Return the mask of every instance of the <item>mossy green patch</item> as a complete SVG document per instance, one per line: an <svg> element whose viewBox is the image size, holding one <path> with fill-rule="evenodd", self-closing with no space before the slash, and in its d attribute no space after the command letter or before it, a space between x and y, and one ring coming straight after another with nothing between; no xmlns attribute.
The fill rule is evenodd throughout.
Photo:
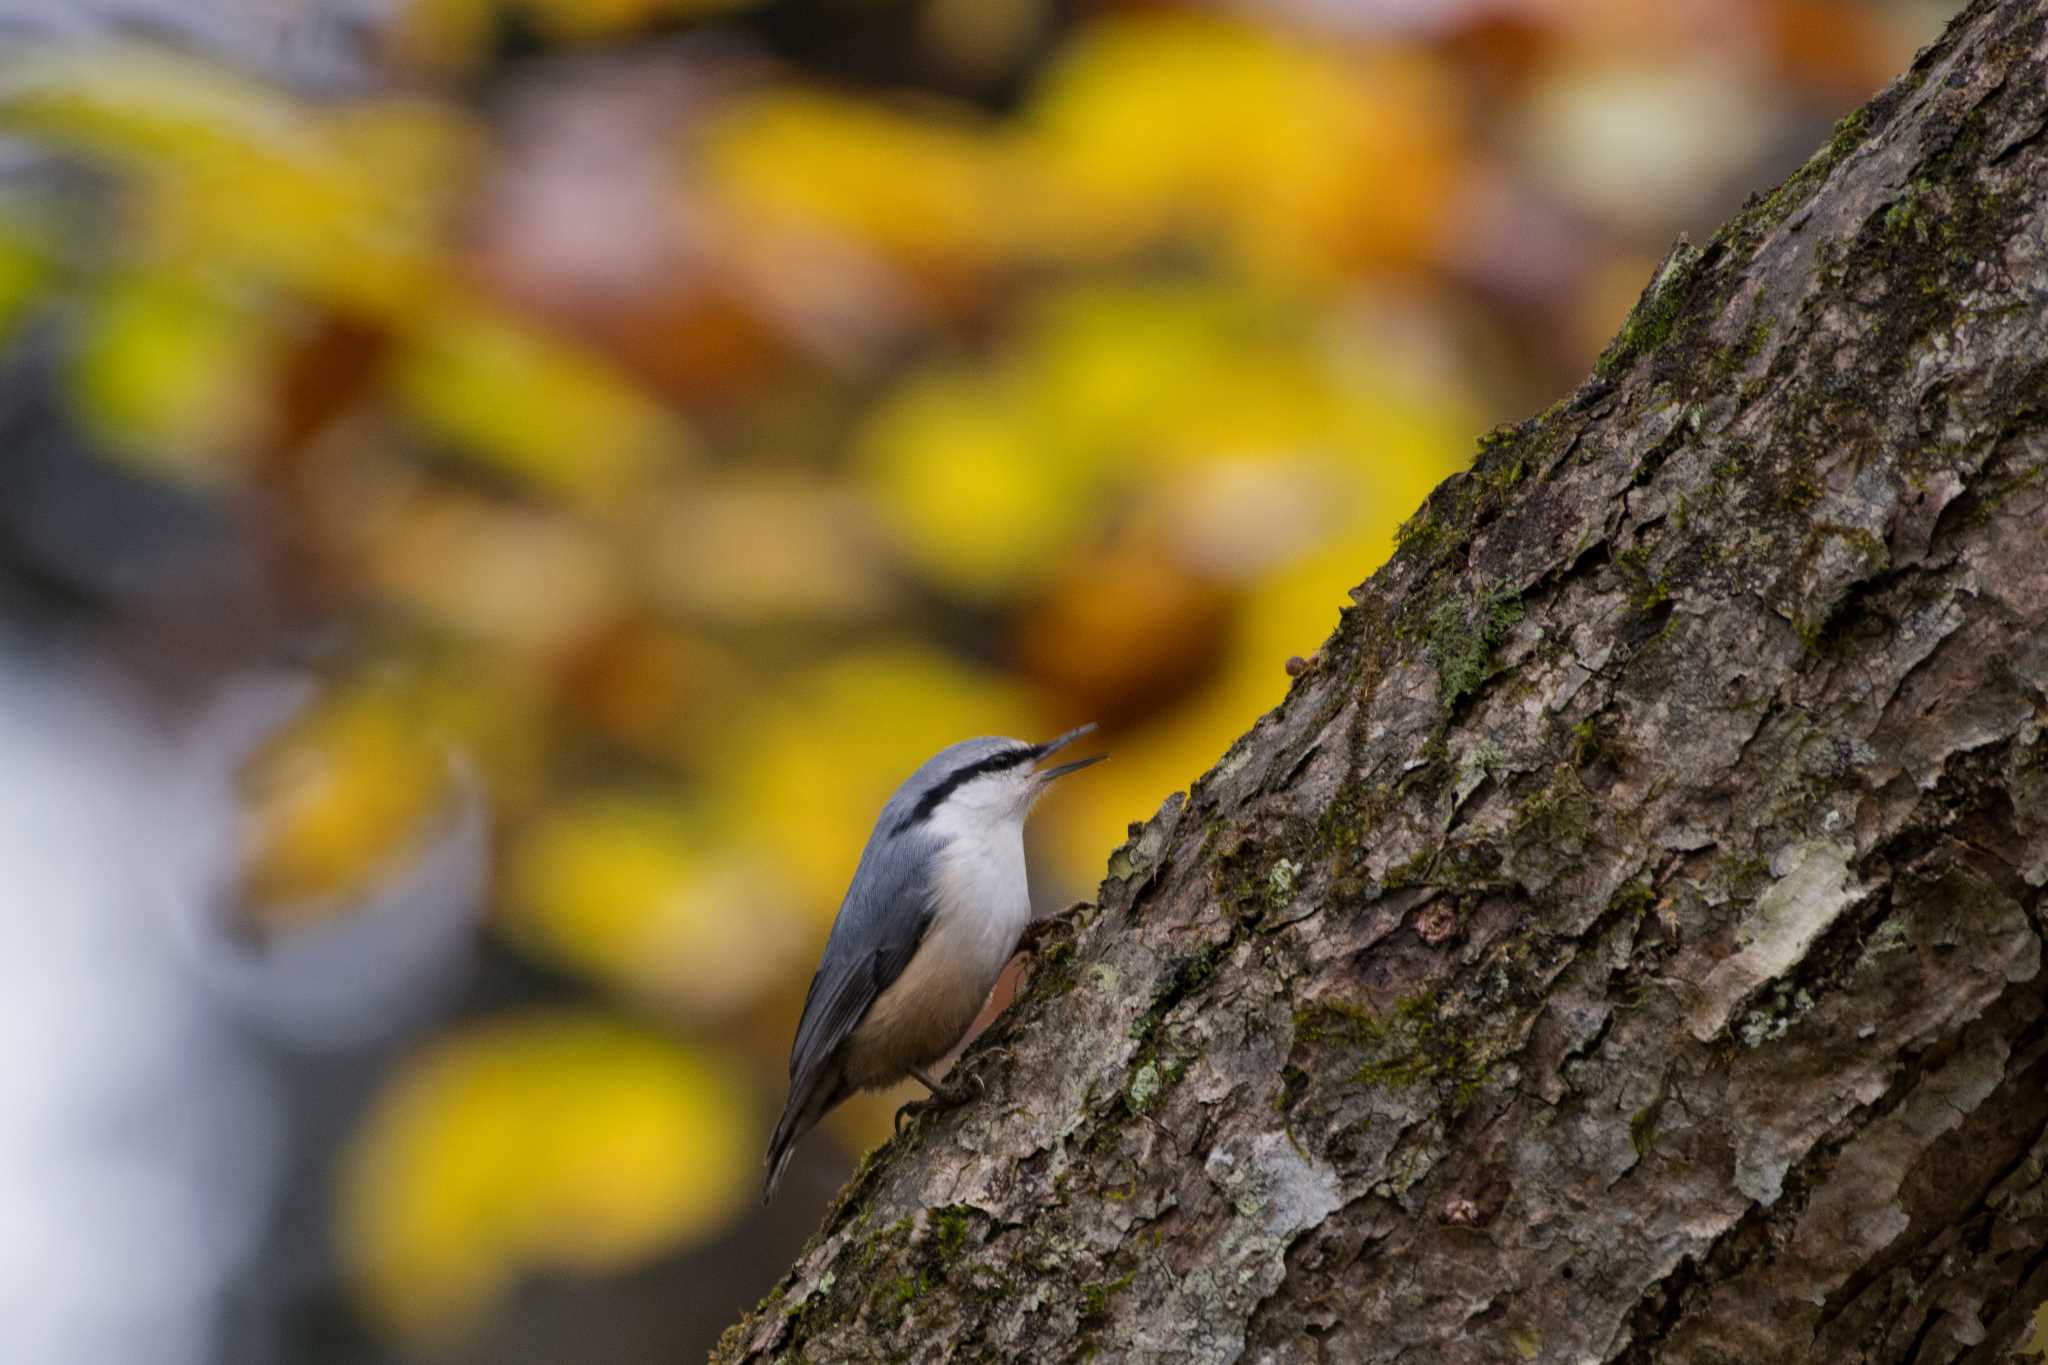
<svg viewBox="0 0 2048 1365"><path fill-rule="evenodd" d="M1637 610L1643 613L1653 612L1671 597L1671 587L1668 579L1654 572L1651 566L1652 546L1641 539L1613 556L1613 562L1616 569L1626 580Z"/></svg>
<svg viewBox="0 0 2048 1365"><path fill-rule="evenodd" d="M868 1309L878 1320L893 1325L900 1322L922 1296L943 1282L954 1267L968 1252L975 1224L986 1216L966 1204L936 1206L926 1213L921 1235L912 1216L901 1217L862 1240L852 1256L850 1283L873 1286L864 1298ZM817 1312L830 1319L859 1313L861 1304L831 1292L834 1286L829 1276L803 1306L806 1317Z"/></svg>
<svg viewBox="0 0 2048 1365"><path fill-rule="evenodd" d="M1625 884L1614 893L1609 902L1609 910L1633 920L1638 920L1656 906L1657 894L1647 881L1636 880Z"/></svg>
<svg viewBox="0 0 2048 1365"><path fill-rule="evenodd" d="M1398 865L1388 870L1382 881L1383 890L1391 891L1424 884L1431 878L1440 850L1432 846L1418 851Z"/></svg>
<svg viewBox="0 0 2048 1365"><path fill-rule="evenodd" d="M929 1217L934 1246L941 1263L948 1264L955 1260L965 1247L971 1222L976 1212L967 1206L955 1204L936 1207L931 1210Z"/></svg>
<svg viewBox="0 0 2048 1365"><path fill-rule="evenodd" d="M1927 198L1934 185L1924 175L1911 181L1900 191L1900 196L1885 213L1882 225L1885 235L1895 239L1911 235L1923 244L1930 240L1931 229Z"/></svg>
<svg viewBox="0 0 2048 1365"><path fill-rule="evenodd" d="M1445 1019L1438 993L1424 992L1399 1000L1391 1013L1383 1015L1347 1002L1321 1001L1295 1015L1296 1042L1343 1049L1351 1082L1376 1089L1428 1088L1451 1115L1464 1111L1485 1084L1492 1069L1475 1031L1465 1022Z"/></svg>
<svg viewBox="0 0 2048 1365"><path fill-rule="evenodd" d="M1774 190L1756 200L1717 233L1716 240L1747 247L1804 205L1839 164L1867 137L1870 131L1869 109L1861 107L1836 122L1828 142Z"/></svg>
<svg viewBox="0 0 2048 1365"><path fill-rule="evenodd" d="M1646 1157L1653 1148L1659 1116L1660 1104L1651 1104L1640 1109L1631 1116L1629 1128L1631 1146L1639 1161Z"/></svg>
<svg viewBox="0 0 2048 1365"><path fill-rule="evenodd" d="M1499 426L1481 438L1470 470L1446 480L1433 491L1420 509L1396 530L1396 545L1398 550L1429 563L1469 538L1478 525L1505 505L1509 495L1545 456L1555 454L1571 436L1557 420L1563 409L1561 405L1517 426Z"/></svg>
<svg viewBox="0 0 2048 1365"><path fill-rule="evenodd" d="M1340 875L1347 870L1367 838L1391 805L1388 793L1356 778L1347 780L1326 803L1319 813L1310 838L1310 848Z"/></svg>
<svg viewBox="0 0 2048 1365"><path fill-rule="evenodd" d="M1723 348L1709 361L1708 374L1711 388L1720 389L1736 374L1763 352L1775 327L1773 318L1764 314L1750 324L1737 344ZM1696 431L1701 415L1700 409L1696 406L1689 410L1688 415Z"/></svg>
<svg viewBox="0 0 2048 1365"><path fill-rule="evenodd" d="M916 1299L925 1287L919 1276L897 1276L884 1287L883 1297L885 1302L900 1311Z"/></svg>
<svg viewBox="0 0 2048 1365"><path fill-rule="evenodd" d="M1575 768L1583 767L1603 757L1607 748L1597 717L1589 716L1582 719L1573 726L1567 760Z"/></svg>
<svg viewBox="0 0 2048 1365"><path fill-rule="evenodd" d="M1110 1300L1136 1280L1137 1271L1135 1267L1114 1279L1089 1282L1083 1286L1080 1298L1080 1315L1084 1321L1095 1321L1106 1318Z"/></svg>
<svg viewBox="0 0 2048 1365"><path fill-rule="evenodd" d="M1520 596L1503 588L1484 592L1469 603L1455 598L1444 600L1429 616L1425 630L1425 645L1439 678L1439 705L1448 714L1464 698L1475 693L1488 676L1493 652L1511 627L1525 617Z"/></svg>
<svg viewBox="0 0 2048 1365"><path fill-rule="evenodd" d="M1597 808L1569 764L1561 764L1554 770L1551 782L1523 801L1517 809L1511 832L1519 846L1540 845L1555 849L1578 846L1584 842L1598 813Z"/></svg>
<svg viewBox="0 0 2048 1365"><path fill-rule="evenodd" d="M1683 305L1690 296L1693 275L1703 253L1681 238L1655 274L1611 343L1595 363L1594 373L1602 379L1615 380L1643 355L1657 348L1669 337Z"/></svg>

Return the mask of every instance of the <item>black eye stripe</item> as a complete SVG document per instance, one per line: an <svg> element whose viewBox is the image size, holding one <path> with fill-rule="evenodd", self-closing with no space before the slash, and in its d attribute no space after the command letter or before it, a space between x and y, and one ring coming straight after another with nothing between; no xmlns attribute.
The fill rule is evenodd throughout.
<svg viewBox="0 0 2048 1365"><path fill-rule="evenodd" d="M893 834L900 835L928 820L940 805L959 787L977 777L1014 768L1036 757L1040 751L1039 746L1028 746L1004 751L966 765L950 773L921 797L913 809L892 830Z"/></svg>

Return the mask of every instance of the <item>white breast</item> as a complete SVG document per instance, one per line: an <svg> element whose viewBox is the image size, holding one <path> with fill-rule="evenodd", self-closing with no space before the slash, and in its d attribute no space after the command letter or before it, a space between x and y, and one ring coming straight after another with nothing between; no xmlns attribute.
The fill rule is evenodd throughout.
<svg viewBox="0 0 2048 1365"><path fill-rule="evenodd" d="M934 828L944 841L935 872L936 913L931 932L957 940L956 961L963 967L974 965L985 979L984 994L1013 952L1030 918L1031 908L1026 874L1021 821L990 824L977 821L950 828L943 810Z"/></svg>

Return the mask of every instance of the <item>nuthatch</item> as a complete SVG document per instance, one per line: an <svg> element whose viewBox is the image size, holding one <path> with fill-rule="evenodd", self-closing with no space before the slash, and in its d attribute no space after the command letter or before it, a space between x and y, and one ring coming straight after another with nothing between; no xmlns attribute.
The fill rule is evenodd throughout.
<svg viewBox="0 0 2048 1365"><path fill-rule="evenodd" d="M1043 769L1037 763L1095 729L1090 723L1040 745L991 736L966 740L943 749L914 772L887 801L859 861L808 993L791 1052L789 1096L767 1152L767 1203L795 1144L826 1112L856 1091L884 1087L911 1075L942 1096L925 1070L959 1043L979 1013L1032 918L1021 833L1026 817L1052 780L1106 758L1101 754Z"/></svg>

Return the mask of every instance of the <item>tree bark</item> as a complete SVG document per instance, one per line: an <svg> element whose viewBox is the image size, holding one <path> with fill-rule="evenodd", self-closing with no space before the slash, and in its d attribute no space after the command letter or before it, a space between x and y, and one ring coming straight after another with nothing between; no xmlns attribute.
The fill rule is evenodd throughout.
<svg viewBox="0 0 2048 1365"><path fill-rule="evenodd" d="M722 1341L715 1360L1664 1361L1983 1362L2048 1355L2048 1014L2041 973L2048 871L2048 5L1982 0L1785 184L1694 250L1681 241L1590 378L1566 403L1484 441L1474 469L1437 489L1285 701L1113 855L1097 902L1062 921L1024 993L963 1062L988 1083L985 1100L918 1123L863 1168L781 1286Z"/></svg>

